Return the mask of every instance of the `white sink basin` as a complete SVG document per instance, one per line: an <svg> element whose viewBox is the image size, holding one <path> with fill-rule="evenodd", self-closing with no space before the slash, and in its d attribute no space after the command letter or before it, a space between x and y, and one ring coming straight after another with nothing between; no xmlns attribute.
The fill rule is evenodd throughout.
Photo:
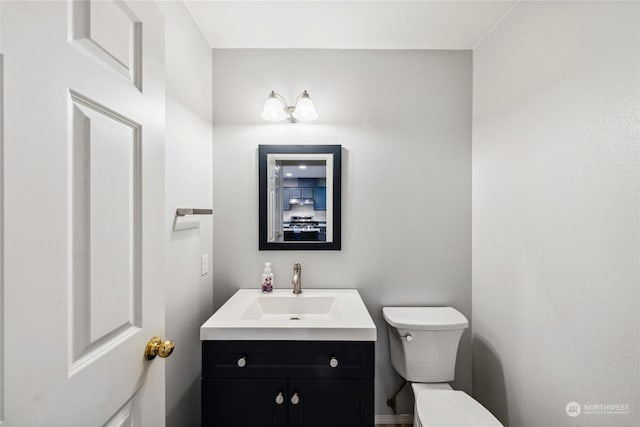
<svg viewBox="0 0 640 427"><path fill-rule="evenodd" d="M376 341L375 326L357 290L353 289L303 289L302 294L294 295L290 289L278 289L270 294L263 294L260 290L250 289L240 289L201 326L200 333L201 340L291 340L328 341Z"/></svg>
<svg viewBox="0 0 640 427"><path fill-rule="evenodd" d="M308 295L307 292L296 296L292 292L287 294L267 295L256 297L240 318L245 319L300 320L321 319L339 319L340 316L335 296Z"/></svg>

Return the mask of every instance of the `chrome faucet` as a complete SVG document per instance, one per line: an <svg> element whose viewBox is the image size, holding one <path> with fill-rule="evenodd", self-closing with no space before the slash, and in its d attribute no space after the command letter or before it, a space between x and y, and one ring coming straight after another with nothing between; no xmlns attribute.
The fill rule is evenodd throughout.
<svg viewBox="0 0 640 427"><path fill-rule="evenodd" d="M300 263L295 263L294 266L294 272L292 280L293 286L293 293L296 294L300 294L302 291L301 286L302 288L301 279L301 267Z"/></svg>

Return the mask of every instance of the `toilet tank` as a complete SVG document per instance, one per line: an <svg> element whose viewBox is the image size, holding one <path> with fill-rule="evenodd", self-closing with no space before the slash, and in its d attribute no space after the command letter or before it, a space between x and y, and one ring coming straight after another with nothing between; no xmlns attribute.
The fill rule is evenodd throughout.
<svg viewBox="0 0 640 427"><path fill-rule="evenodd" d="M394 368L402 377L411 382L448 382L454 380L457 351L461 335L468 326L468 322L463 314L451 307L384 307L383 316L388 324L388 329L391 361Z"/></svg>

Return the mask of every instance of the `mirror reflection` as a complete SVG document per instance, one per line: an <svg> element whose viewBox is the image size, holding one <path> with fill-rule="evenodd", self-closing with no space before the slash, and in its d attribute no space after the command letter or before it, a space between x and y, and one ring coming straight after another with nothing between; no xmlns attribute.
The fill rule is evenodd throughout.
<svg viewBox="0 0 640 427"><path fill-rule="evenodd" d="M273 216L274 226L271 241L276 242L322 242L331 241L331 232L327 237L327 160L315 160L311 159L303 160L297 159L295 160L274 160L273 165L273 178L274 204L269 209Z"/></svg>
<svg viewBox="0 0 640 427"><path fill-rule="evenodd" d="M340 146L260 146L260 249L340 249Z"/></svg>

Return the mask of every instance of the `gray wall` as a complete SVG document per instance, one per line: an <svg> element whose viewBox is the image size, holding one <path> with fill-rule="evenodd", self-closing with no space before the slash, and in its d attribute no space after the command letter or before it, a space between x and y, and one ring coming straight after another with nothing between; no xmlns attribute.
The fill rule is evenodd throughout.
<svg viewBox="0 0 640 427"><path fill-rule="evenodd" d="M522 2L473 53L473 351L475 396L509 426L639 426L639 239L640 45L640 3L555 2L551 3ZM584 414L571 419L564 410L570 401L586 404L629 404L629 413L620 415Z"/></svg>
<svg viewBox="0 0 640 427"><path fill-rule="evenodd" d="M176 207L205 208L212 206L211 50L190 17L182 2L158 2L166 18L166 159L167 276L165 335L176 342L176 349L170 358L164 361L166 374L166 399L167 427L200 426L200 397L201 351L198 328L211 315L213 296L211 275L200 276L200 254L212 253L212 220L210 216L198 217L185 217L174 224Z"/></svg>
<svg viewBox="0 0 640 427"><path fill-rule="evenodd" d="M301 261L304 288L358 288L378 328L376 383L376 414L390 413L384 401L401 382L390 365L385 324L380 315L384 305L452 305L471 319L471 166L471 125L472 65L471 51L250 50L213 50L213 148L214 234L213 261L215 307L222 305L238 288L258 288L263 262L272 261L276 288L291 288L292 263ZM257 152L258 144L343 144L343 250L331 252L258 251ZM271 89L282 93L291 103L304 88L310 91L320 118L312 124L271 124L258 117ZM471 390L471 352L469 331L462 336L455 387ZM412 400L408 392L400 400L400 411L411 411Z"/></svg>

